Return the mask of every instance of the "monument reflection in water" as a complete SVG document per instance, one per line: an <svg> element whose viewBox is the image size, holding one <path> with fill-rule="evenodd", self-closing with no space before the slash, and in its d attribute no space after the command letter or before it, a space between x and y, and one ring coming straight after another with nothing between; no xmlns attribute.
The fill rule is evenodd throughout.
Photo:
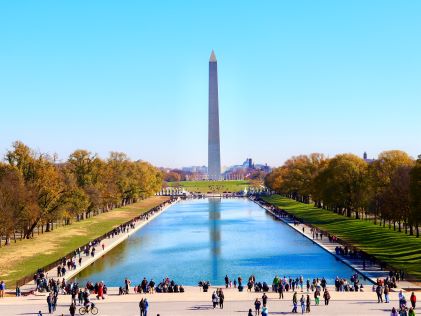
<svg viewBox="0 0 421 316"><path fill-rule="evenodd" d="M210 231L209 229L211 245L210 246L211 250L212 270L212 279L216 280L218 277L218 263L220 259L221 251L221 227L220 223L221 217L221 198L209 198L209 221Z"/></svg>
<svg viewBox="0 0 421 316"><path fill-rule="evenodd" d="M275 220L257 205L246 199L228 199L210 198L184 201L177 203L129 238L126 242L112 250L105 256L84 270L76 277L83 285L87 281L105 281L108 286L121 286L125 277L131 278L132 284L138 284L144 277L153 279L158 282L167 276L184 285L196 285L199 280L209 280L212 284L223 285L225 273L232 278L241 275L245 280L253 273L258 280L270 283L275 275L296 277L301 275L305 278L325 277L331 285L336 276L349 278L355 271L338 261L312 242L283 223Z"/></svg>

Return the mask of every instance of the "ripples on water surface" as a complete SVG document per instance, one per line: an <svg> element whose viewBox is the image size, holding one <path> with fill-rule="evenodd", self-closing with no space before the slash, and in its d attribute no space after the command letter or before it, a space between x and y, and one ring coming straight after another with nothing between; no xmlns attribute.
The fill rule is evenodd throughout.
<svg viewBox="0 0 421 316"><path fill-rule="evenodd" d="M331 285L336 276L349 278L353 274L353 270L339 261L306 238L281 222L275 220L256 204L246 199L227 199L211 198L206 199L182 201L176 204L134 234L126 241L112 250L78 275L77 280L83 284L87 281L105 281L108 286L120 286L126 276L136 283L145 277L159 280L167 276L184 285L196 285L199 280L210 280L212 284L222 284L226 273L232 278L240 275L245 279L253 273L257 280L271 282L275 274L295 277L301 275L305 278L325 277Z"/></svg>

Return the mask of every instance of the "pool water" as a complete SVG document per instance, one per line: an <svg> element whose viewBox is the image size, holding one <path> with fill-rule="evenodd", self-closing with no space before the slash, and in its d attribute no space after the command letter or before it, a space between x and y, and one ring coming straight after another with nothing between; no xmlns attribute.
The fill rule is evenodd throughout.
<svg viewBox="0 0 421 316"><path fill-rule="evenodd" d="M241 275L245 280L253 273L258 281L271 283L275 275L297 278L300 274L306 279L326 277L328 284L332 284L337 276L349 279L355 271L284 223L276 220L255 203L243 198L222 199L218 198L188 200L178 202L134 234L121 244L81 272L76 279L83 284L87 281L103 281L109 286L121 286L126 276L137 284L145 277L159 282L167 276L182 285L196 285L201 280L208 280L213 284L223 285L226 273L232 279Z"/></svg>

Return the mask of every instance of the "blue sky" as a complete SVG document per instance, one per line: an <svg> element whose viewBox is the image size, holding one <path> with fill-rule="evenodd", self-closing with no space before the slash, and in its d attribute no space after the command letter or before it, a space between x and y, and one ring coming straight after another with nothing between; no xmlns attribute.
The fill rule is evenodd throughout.
<svg viewBox="0 0 421 316"><path fill-rule="evenodd" d="M10 1L0 1L0 155L4 154L14 140L21 140L30 146L44 152L57 153L63 160L75 149L84 148L105 156L112 150L125 152L133 159L145 159L159 166L177 166L207 164L207 115L208 61L211 50L215 49L219 70L221 145L222 165L238 163L249 157L259 162L279 165L292 155L320 152L332 156L338 153L351 152L361 155L366 150L371 158L386 149L403 149L414 157L421 152L421 1L215 1Z"/></svg>

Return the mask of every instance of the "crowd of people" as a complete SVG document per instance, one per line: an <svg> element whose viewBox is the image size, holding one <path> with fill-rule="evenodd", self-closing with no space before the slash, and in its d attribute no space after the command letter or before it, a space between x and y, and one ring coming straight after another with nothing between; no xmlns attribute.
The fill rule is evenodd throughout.
<svg viewBox="0 0 421 316"><path fill-rule="evenodd" d="M174 202L177 198L173 198L167 201L166 201L144 213L123 224L122 224L106 234L102 237L98 238L75 250L72 254L62 258L56 264L56 274L58 278L66 278L66 272L77 269L77 265L81 266L83 259L82 255L94 257L98 247L105 249L104 240L113 238L122 234L129 233L130 230L134 229L139 221L147 221L151 216L160 211L166 206ZM48 291L49 279L46 269L41 268L34 274L33 279L36 286L36 291Z"/></svg>
<svg viewBox="0 0 421 316"><path fill-rule="evenodd" d="M301 307L301 313L310 313L312 299L313 297L315 306L319 305L321 297L325 305L329 305L331 297L330 293L327 287L327 282L325 278L316 278L311 281L309 279L305 280L302 276L294 278L279 277L275 276L270 287L264 282L256 282L255 275L250 275L247 282L247 291L264 292L260 301L258 297L254 302L254 311L249 309L248 315L254 316L261 315L263 316L269 313L267 304L268 300L266 292L272 291L279 294L279 299L284 299L284 292L293 291L292 304L292 313L298 313L298 308ZM383 294L385 303L389 303L391 287L396 285L397 273L391 272L389 277L385 279L379 279L373 287L373 292L377 293L378 303L383 302ZM409 300L411 306L409 306L404 294L400 290L399 297L399 307L392 310L391 316L415 316L416 296L413 291ZM359 275L356 273L350 277L350 283L344 278L335 278L335 290L339 292L343 292L364 291L364 285L360 284ZM230 288L233 286L241 291L243 280L241 276L237 277L232 281L227 274L224 279L225 287ZM218 290L212 294L212 302L215 309L215 303L218 299ZM304 292L299 299L297 292L299 291ZM198 283L202 286L207 283L202 281Z"/></svg>
<svg viewBox="0 0 421 316"><path fill-rule="evenodd" d="M313 292L317 290L324 292L327 286L327 282L325 278L313 278L312 280L308 279L304 280L304 276L295 277L295 278L283 276L284 277L275 276L270 287L266 282L256 281L255 275L251 275L248 279L246 286L247 286L247 291L252 292L252 291L259 292L269 292L270 290L273 292L279 293L280 298L283 298L283 293L291 291L302 291ZM343 292L363 291L364 285L360 283L359 275L356 273L350 277L350 282L344 278L336 277L335 282L335 287L336 291ZM226 289L232 287L237 288L240 292L243 291L243 280L240 275L232 280L226 275L224 279ZM199 284L204 290L210 287L209 281L200 281Z"/></svg>
<svg viewBox="0 0 421 316"><path fill-rule="evenodd" d="M377 260L377 259L354 247L350 247L347 245L339 245L335 247L335 254L338 256L344 257L355 260L360 260L362 264L362 270L366 270L366 265L372 266L377 264L382 271L386 266L386 264ZM304 223L300 219L280 208L263 200L262 198L258 197L254 197L253 200L279 218L284 218L291 222L296 226ZM313 238L313 240L323 240L323 237L327 237L330 243L346 244L336 236L322 231L317 228L307 224L310 228ZM397 280L404 280L404 274L403 270L398 272L392 272L395 276ZM305 232L305 226L303 226L302 229L303 235Z"/></svg>
<svg viewBox="0 0 421 316"><path fill-rule="evenodd" d="M372 286L372 291L376 293L377 297L377 303L390 303L390 293L392 288L396 286L396 275L392 273L391 277L383 280L378 279L376 284ZM402 290L400 290L398 296L399 300L399 304L398 308L393 307L392 309L391 316L415 316L415 309L417 300L416 296L414 292L411 293L409 300L410 307L405 296Z"/></svg>
<svg viewBox="0 0 421 316"><path fill-rule="evenodd" d="M153 279L147 280L145 276L142 281L137 285L133 286L133 292L137 294L141 294L166 293L183 293L185 290L183 286L178 284L173 280L167 277L164 278L161 282L157 284ZM124 286L119 286L119 295L125 295L130 293L131 281L126 277L124 281Z"/></svg>
<svg viewBox="0 0 421 316"><path fill-rule="evenodd" d="M94 284L90 282L87 283L84 289L80 287L77 282L68 282L63 278L61 282L58 280L50 279L47 281L43 278L43 283L46 282L46 285L43 285L45 291L49 292L46 299L49 313L54 313L56 309L59 294L67 295L71 295L71 303L69 308L70 314L75 316L76 306L79 305L92 308L94 305L91 301L90 297L93 293L97 299L104 299L104 296L107 292L107 288L104 282L98 282Z"/></svg>
<svg viewBox="0 0 421 316"><path fill-rule="evenodd" d="M360 284L359 276L356 272L355 274L351 276L350 281L349 283L347 279L336 277L335 282L335 290L339 292L353 292L364 291L364 286L361 282Z"/></svg>

